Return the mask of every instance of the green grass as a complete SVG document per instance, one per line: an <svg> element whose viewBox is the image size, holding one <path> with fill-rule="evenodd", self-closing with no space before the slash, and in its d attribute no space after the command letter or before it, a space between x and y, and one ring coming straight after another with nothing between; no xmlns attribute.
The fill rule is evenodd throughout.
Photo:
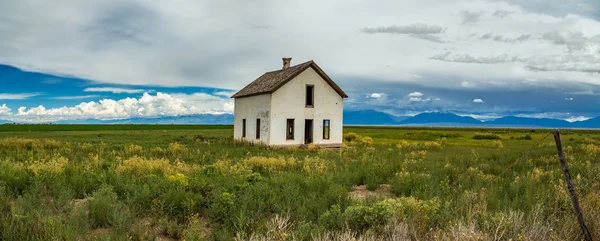
<svg viewBox="0 0 600 241"><path fill-rule="evenodd" d="M341 150L275 149L232 141L232 126L172 125L0 125L0 214L0 240L149 240L160 238L195 240L230 240L234 239L277 240L348 239L349 235L359 235L366 239L463 240L568 240L581 238L566 189L550 130L510 129L350 127L344 129L348 141ZM562 138L586 220L596 239L600 238L597 218L600 214L600 132L585 130L567 130L562 132ZM362 199L351 199L348 194L358 184L378 194ZM500 140L475 139L478 133L495 134Z"/></svg>
<svg viewBox="0 0 600 241"><path fill-rule="evenodd" d="M110 125L88 124L57 125L54 124L0 124L0 132L21 132L26 131L35 132L42 131L46 132L57 131L98 131L121 130L195 130L218 129L233 129L232 125L170 125L130 124L118 124Z"/></svg>

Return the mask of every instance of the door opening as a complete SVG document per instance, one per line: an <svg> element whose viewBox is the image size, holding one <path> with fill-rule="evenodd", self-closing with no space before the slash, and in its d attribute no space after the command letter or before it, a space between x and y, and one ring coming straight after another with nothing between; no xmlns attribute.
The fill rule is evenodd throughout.
<svg viewBox="0 0 600 241"><path fill-rule="evenodd" d="M305 122L305 131L304 140L304 144L311 144L313 141L313 120L311 119L306 119Z"/></svg>

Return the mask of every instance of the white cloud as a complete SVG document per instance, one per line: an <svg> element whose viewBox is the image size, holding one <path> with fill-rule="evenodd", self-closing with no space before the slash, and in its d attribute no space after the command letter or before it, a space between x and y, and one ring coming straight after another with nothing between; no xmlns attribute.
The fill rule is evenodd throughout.
<svg viewBox="0 0 600 241"><path fill-rule="evenodd" d="M6 106L6 104L4 104L0 106L0 116L12 115L10 114L12 114L11 109Z"/></svg>
<svg viewBox="0 0 600 241"><path fill-rule="evenodd" d="M22 100L41 95L41 93L0 93L0 100Z"/></svg>
<svg viewBox="0 0 600 241"><path fill-rule="evenodd" d="M583 90L585 91L570 92L566 94L579 95L597 95L600 93L597 93L591 90Z"/></svg>
<svg viewBox="0 0 600 241"><path fill-rule="evenodd" d="M423 93L419 92L413 92L407 95L410 97L422 97L423 95Z"/></svg>
<svg viewBox="0 0 600 241"><path fill-rule="evenodd" d="M476 98L478 99L473 99L472 102L475 103L485 103L482 99Z"/></svg>
<svg viewBox="0 0 600 241"><path fill-rule="evenodd" d="M236 93L235 91L217 91L219 92L215 92L214 95L220 96L229 97Z"/></svg>
<svg viewBox="0 0 600 241"><path fill-rule="evenodd" d="M410 97L409 100L411 102L419 102L424 101L419 97Z"/></svg>
<svg viewBox="0 0 600 241"><path fill-rule="evenodd" d="M52 108L48 109L41 105L30 109L23 107L18 108L17 113L12 114L12 120L16 121L31 122L44 122L71 119L86 119L88 118L106 120L140 117L174 116L196 114L214 114L229 113L233 112L233 101L227 98L222 98L204 93L186 94L167 94L158 92L155 96L146 93L138 99L134 98L127 98L118 100L108 99L104 99L99 101L83 102L77 105L69 107ZM4 108L0 107L0 111L8 108L3 104ZM10 115L10 108L8 112Z"/></svg>
<svg viewBox="0 0 600 241"><path fill-rule="evenodd" d="M81 96L61 96L53 97L50 99L65 100L71 100L84 99L97 98L101 96L99 95L85 95Z"/></svg>
<svg viewBox="0 0 600 241"><path fill-rule="evenodd" d="M92 87L90 88L86 88L82 91L87 92L108 92L116 94L129 93L127 94L142 93L149 93L154 92L153 90L135 89L122 88L108 87Z"/></svg>
<svg viewBox="0 0 600 241"><path fill-rule="evenodd" d="M566 99L564 100L571 101L575 99L571 97L567 97L568 98L564 98Z"/></svg>
<svg viewBox="0 0 600 241"><path fill-rule="evenodd" d="M368 97L376 99L380 98L385 94L383 93L373 93Z"/></svg>
<svg viewBox="0 0 600 241"><path fill-rule="evenodd" d="M467 81L462 81L460 85L462 86L460 87L470 88L475 87L475 84L472 83Z"/></svg>
<svg viewBox="0 0 600 241"><path fill-rule="evenodd" d="M590 119L589 117L581 116L572 116L574 117L570 117L566 119L565 120L569 122L584 121Z"/></svg>
<svg viewBox="0 0 600 241"><path fill-rule="evenodd" d="M488 114L457 114L461 116L466 116L470 117L483 121L488 121L496 119L503 117L503 115L493 114L495 113L492 113Z"/></svg>
<svg viewBox="0 0 600 241"><path fill-rule="evenodd" d="M434 34L441 33L444 29L441 27L427 24L419 23L412 23L414 24L399 26L394 25L392 26L384 27L368 28L364 28L360 31L371 34L378 33L401 34Z"/></svg>

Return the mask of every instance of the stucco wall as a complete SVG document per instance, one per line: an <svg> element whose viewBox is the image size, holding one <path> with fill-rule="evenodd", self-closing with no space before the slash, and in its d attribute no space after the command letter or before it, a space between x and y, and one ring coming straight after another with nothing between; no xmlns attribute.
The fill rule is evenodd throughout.
<svg viewBox="0 0 600 241"><path fill-rule="evenodd" d="M269 133L271 94L264 94L255 96L245 97L235 99L234 114L234 138L237 140L242 140L242 127L243 119L246 119L246 136L244 140L252 142L263 142L268 145L269 141ZM256 140L256 126L257 118L260 118L261 126L260 140Z"/></svg>
<svg viewBox="0 0 600 241"><path fill-rule="evenodd" d="M304 129L305 119L313 119L313 143L318 144L341 144L342 140L343 120L342 121L343 102L343 98L326 82L322 79L320 75L311 68L309 68L286 84L272 94L271 103L271 118L270 145L293 145L304 144ZM314 85L314 108L305 108L305 93L307 84ZM295 119L295 133L294 140L286 140L286 119ZM323 120L330 119L330 140L323 140Z"/></svg>

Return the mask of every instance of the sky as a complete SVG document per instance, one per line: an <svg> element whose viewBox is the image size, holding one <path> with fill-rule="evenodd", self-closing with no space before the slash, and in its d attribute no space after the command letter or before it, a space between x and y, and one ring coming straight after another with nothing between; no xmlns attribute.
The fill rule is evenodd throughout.
<svg viewBox="0 0 600 241"><path fill-rule="evenodd" d="M265 72L280 69L282 57L292 57L292 66L312 59L350 96L345 103L346 110L376 110L399 116L414 115L425 112L446 111L487 120L509 115L554 118L575 121L600 116L600 37L600 1L594 0L354 0L306 1L244 0L184 0L162 1L114 0L68 0L54 1L32 0L8 0L0 2L0 119L27 122L44 122L71 119L118 119L136 117L172 116L205 113L233 113L233 101L228 97Z"/></svg>

